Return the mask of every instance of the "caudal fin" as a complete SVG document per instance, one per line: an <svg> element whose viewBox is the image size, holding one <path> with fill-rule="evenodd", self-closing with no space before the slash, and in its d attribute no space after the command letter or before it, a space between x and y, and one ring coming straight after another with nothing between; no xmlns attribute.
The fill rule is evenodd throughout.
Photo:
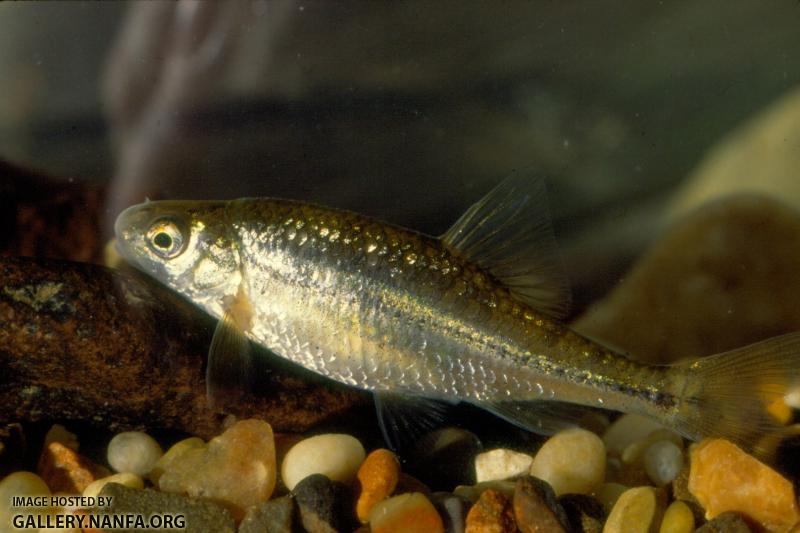
<svg viewBox="0 0 800 533"><path fill-rule="evenodd" d="M773 461L776 448L782 437L792 432L787 425L793 415L785 400L800 391L800 332L777 337L738 349L704 358L682 365L687 375L687 383L682 396L683 401L675 421L678 430L696 439L707 437L724 437L769 462Z"/></svg>

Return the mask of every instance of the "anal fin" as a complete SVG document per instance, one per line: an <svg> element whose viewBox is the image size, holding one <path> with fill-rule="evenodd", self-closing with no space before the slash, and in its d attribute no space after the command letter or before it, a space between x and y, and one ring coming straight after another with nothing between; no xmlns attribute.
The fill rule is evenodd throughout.
<svg viewBox="0 0 800 533"><path fill-rule="evenodd" d="M550 435L567 428L578 426L587 412L588 408L583 406L563 402L547 400L537 400L535 401L507 401L485 402L470 402L477 406L491 412L501 418L525 430L542 435Z"/></svg>

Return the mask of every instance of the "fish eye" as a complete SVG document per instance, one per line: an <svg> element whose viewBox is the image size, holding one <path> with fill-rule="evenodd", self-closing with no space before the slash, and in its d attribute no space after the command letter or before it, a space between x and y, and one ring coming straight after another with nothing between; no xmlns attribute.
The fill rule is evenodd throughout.
<svg viewBox="0 0 800 533"><path fill-rule="evenodd" d="M182 231L178 224L174 220L167 218L160 218L151 223L147 233L147 243L152 252L165 259L171 259L181 254L185 248L186 240Z"/></svg>

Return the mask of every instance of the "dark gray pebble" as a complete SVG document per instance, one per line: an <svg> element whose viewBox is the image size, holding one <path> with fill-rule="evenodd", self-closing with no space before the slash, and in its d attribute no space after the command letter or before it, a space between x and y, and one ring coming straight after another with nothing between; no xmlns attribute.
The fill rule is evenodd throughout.
<svg viewBox="0 0 800 533"><path fill-rule="evenodd" d="M308 533L334 533L351 529L354 524L353 497L347 486L342 483L333 481L321 474L313 474L300 481L295 487L292 493L297 505L302 525Z"/></svg>
<svg viewBox="0 0 800 533"><path fill-rule="evenodd" d="M482 445L478 437L473 432L453 427L448 427L437 430L422 436L412 450L408 457L408 463L403 469L416 477L435 491L451 490L457 485L472 485L476 483L474 463L475 456L482 451Z"/></svg>
<svg viewBox="0 0 800 533"><path fill-rule="evenodd" d="M465 529L466 516L472 503L467 499L448 492L436 492L431 495L430 499L443 520L444 528L446 533L463 533Z"/></svg>
<svg viewBox="0 0 800 533"><path fill-rule="evenodd" d="M146 520L161 520L161 527L155 527L147 530L153 532L168 532L181 531L187 533L204 533L212 531L220 533L232 533L236 531L235 522L228 510L213 502L177 494L165 493L149 489L134 489L115 483L108 483L101 491L100 496L113 498L111 506L103 509L95 508L95 514L142 516ZM141 532L142 528L120 529L99 529L110 533ZM173 520L173 527L164 527L164 520ZM180 527L179 521L185 521L185 529Z"/></svg>

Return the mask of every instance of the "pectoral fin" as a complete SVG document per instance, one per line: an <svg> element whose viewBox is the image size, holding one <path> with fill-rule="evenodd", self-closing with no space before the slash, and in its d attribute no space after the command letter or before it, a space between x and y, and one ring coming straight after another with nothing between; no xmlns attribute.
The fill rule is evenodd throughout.
<svg viewBox="0 0 800 533"><path fill-rule="evenodd" d="M237 322L237 314L230 308L218 323L214 333L208 355L206 374L206 385L207 399L211 408L222 412L229 406L239 401L243 395L251 391L252 375L252 352L249 340L245 336L242 325Z"/></svg>

